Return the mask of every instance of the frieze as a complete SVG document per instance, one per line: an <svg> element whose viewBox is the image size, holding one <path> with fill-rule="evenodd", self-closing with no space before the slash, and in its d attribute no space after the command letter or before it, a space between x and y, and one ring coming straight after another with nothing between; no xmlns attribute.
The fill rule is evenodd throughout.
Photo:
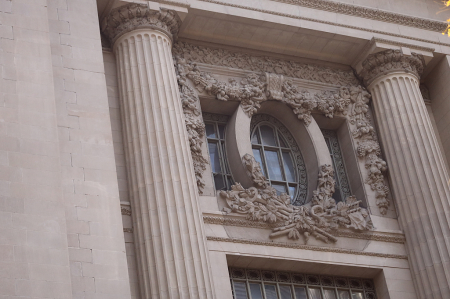
<svg viewBox="0 0 450 299"><path fill-rule="evenodd" d="M207 241L227 242L254 245L277 247L307 250L325 252L341 253L354 255L358 255L379 257L386 258L403 259L407 260L409 258L405 255L389 254L374 252L359 251L357 250L339 248L329 247L323 247L307 245L300 244L294 243L288 243L268 241L264 241L248 239L234 238L228 238L212 236L207 236Z"/></svg>
<svg viewBox="0 0 450 299"><path fill-rule="evenodd" d="M131 216L132 213L130 209L123 207L121 207L121 213L122 215Z"/></svg>
<svg viewBox="0 0 450 299"><path fill-rule="evenodd" d="M284 60L265 56L261 56L251 55L246 53L236 52L224 49L217 49L209 47L196 45L184 42L178 42L174 44L173 50L174 56L182 58L191 63L201 63L218 66L247 70L260 73L267 73L281 75L288 77L313 81L343 86L358 85L359 83L355 77L352 70L339 70L317 65Z"/></svg>

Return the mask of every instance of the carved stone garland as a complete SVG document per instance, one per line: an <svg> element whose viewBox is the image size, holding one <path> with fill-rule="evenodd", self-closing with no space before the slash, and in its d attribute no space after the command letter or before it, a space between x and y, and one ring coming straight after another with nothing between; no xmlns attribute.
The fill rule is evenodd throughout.
<svg viewBox="0 0 450 299"><path fill-rule="evenodd" d="M174 46L176 66L181 95L196 173L197 181L200 193L204 187L202 176L206 162L201 153L201 147L204 135L204 127L198 106L198 96L193 88L186 82L189 78L197 90L214 96L219 100L226 101L230 100L238 101L246 114L250 117L260 108L261 102L268 100L279 100L292 108L297 117L307 125L311 123L311 112L323 113L326 117L333 118L336 113L347 116L352 126L352 134L358 145L357 150L358 156L365 159L365 166L368 172L366 182L376 194L377 204L382 215L386 214L390 203L387 197L389 190L385 182L383 173L387 170L386 162L381 159L381 152L371 120L368 106L371 96L363 87L354 84L356 79L350 80L344 72L323 68L267 58L253 57L246 54L233 53L225 50L213 50L209 48L196 46L184 43L179 43ZM234 78L227 83L219 81L210 74L201 71L195 63L186 60L186 58L198 60L205 63L256 70L260 68L258 73L252 73L238 83ZM278 73L291 75L316 81L343 85L338 92L326 91L312 94L305 90L300 90L290 80L286 80L283 75L260 72L274 69ZM316 72L316 75L305 76L305 66L312 73ZM296 72L292 65L298 68L304 72Z"/></svg>
<svg viewBox="0 0 450 299"><path fill-rule="evenodd" d="M314 192L312 202L302 206L295 206L290 203L290 196L284 193L279 195L262 173L259 163L251 155L247 154L242 159L248 173L252 177L256 187L245 189L238 183L232 187L232 191L220 191L220 196L225 199L229 207L224 209L227 213L233 212L247 215L247 219L254 221L261 221L277 225L272 231L269 238L274 238L286 235L290 239L298 240L302 235L306 244L310 236L328 243L338 241L332 232L340 228L351 229L359 231L371 230L373 226L367 211L359 206L360 201L353 196L347 197L345 201L336 203L332 196L335 184L333 167L329 165L324 165L320 167L318 187Z"/></svg>

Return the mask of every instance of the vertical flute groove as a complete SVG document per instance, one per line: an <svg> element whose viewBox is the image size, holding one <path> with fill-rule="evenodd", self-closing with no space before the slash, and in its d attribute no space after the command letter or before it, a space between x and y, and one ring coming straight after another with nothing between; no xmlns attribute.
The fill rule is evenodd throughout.
<svg viewBox="0 0 450 299"><path fill-rule="evenodd" d="M406 73L395 72L379 78L368 87L372 93L375 111L384 151L390 167L394 193L398 204L400 222L407 238L407 249L409 253L414 279L420 298L446 298L450 290L450 223L448 214L450 193L448 182L448 173L443 163L443 158L420 92L418 82L414 76Z"/></svg>
<svg viewBox="0 0 450 299"><path fill-rule="evenodd" d="M130 184L130 194L134 216L135 234L139 259L140 289L144 298L213 298L208 255L198 202L198 196L181 104L171 52L171 41L165 34L151 29L125 33L115 44L115 48L120 72L119 81L124 119L123 129L127 146L126 151Z"/></svg>

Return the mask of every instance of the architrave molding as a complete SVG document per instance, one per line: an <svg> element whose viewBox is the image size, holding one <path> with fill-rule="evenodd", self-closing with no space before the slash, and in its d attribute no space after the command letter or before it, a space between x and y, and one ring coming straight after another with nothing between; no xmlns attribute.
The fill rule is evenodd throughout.
<svg viewBox="0 0 450 299"><path fill-rule="evenodd" d="M324 252L328 252L367 256L386 258L400 259L407 260L408 258L406 255L388 254L373 252L368 252L349 249L338 248L328 247L322 247L306 245L299 244L293 243L287 243L266 241L262 241L249 239L233 238L228 238L212 236L207 236L207 241L227 242L254 245L266 246L288 248L295 249L299 249Z"/></svg>
<svg viewBox="0 0 450 299"><path fill-rule="evenodd" d="M358 30L368 32L390 36L396 37L428 43L446 46L450 46L450 43L446 43L430 40L399 34L394 33L386 31L377 30L355 26L343 24L340 23L311 18L295 15L277 12L269 10L252 7L243 5L228 3L220 1L212 0L197 0L201 1L215 4L243 9L260 12L289 18L308 21L334 26Z"/></svg>
<svg viewBox="0 0 450 299"><path fill-rule="evenodd" d="M211 224L228 226L245 227L263 229L273 229L275 226L272 224L268 223L251 221L246 219L241 219L224 216L203 216L203 222L206 224ZM359 239L379 241L393 243L398 243L402 244L405 243L405 237L400 234L391 234L372 232L366 233L341 230L337 230L332 234L337 237L346 237L350 238Z"/></svg>
<svg viewBox="0 0 450 299"><path fill-rule="evenodd" d="M332 1L326 0L271 0L273 1L283 3L296 5L315 9L344 14L358 17L408 26L431 31L442 32L447 28L447 23L445 22L422 18L410 16L398 13L391 12L375 8L366 7L357 5Z"/></svg>

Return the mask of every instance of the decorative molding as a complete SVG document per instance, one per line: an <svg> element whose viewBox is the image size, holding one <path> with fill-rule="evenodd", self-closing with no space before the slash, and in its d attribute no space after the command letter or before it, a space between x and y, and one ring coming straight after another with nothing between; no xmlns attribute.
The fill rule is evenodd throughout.
<svg viewBox="0 0 450 299"><path fill-rule="evenodd" d="M450 43L446 43L423 39L394 33L385 31L371 29L355 26L349 25L317 19L316 19L289 14L277 12L272 11L243 5L228 3L220 1L212 0L198 0L201 1L226 6L239 8L264 13L295 19L308 21L334 26L358 30L368 32L402 38L428 43L446 46L450 46Z"/></svg>
<svg viewBox="0 0 450 299"><path fill-rule="evenodd" d="M151 10L148 5L131 3L112 10L103 20L101 26L102 32L110 41L113 46L115 41L122 35L133 30L141 28L147 28L156 29L163 32L173 39L176 36L181 25L181 21L177 14L170 10L162 9L158 11Z"/></svg>
<svg viewBox="0 0 450 299"><path fill-rule="evenodd" d="M356 232L344 230L338 230L331 233L336 237L345 237L357 239L361 239L379 241L393 243L405 243L405 236L398 234L388 234L372 232L366 233L360 232ZM251 228L266 229L271 229L275 228L275 225L269 223L261 222L257 222L245 219L240 219L228 217L203 216L203 220L205 224L212 224L228 226L247 227Z"/></svg>
<svg viewBox="0 0 450 299"><path fill-rule="evenodd" d="M315 9L333 12L343 14L355 16L363 18L392 23L438 32L443 32L447 27L447 23L440 21L415 17L397 13L390 12L374 8L365 7L357 5L325 0L272 0L274 1L283 3L292 4Z"/></svg>
<svg viewBox="0 0 450 299"><path fill-rule="evenodd" d="M182 59L173 59L177 62L175 68L177 75L177 79L182 105L186 128L188 133L188 137L194 168L199 194L203 194L203 190L205 186L205 183L203 179L203 173L206 169L207 160L203 157L201 148L205 134L205 126L202 119L198 96L194 89L189 84L187 78L187 74L191 71Z"/></svg>
<svg viewBox="0 0 450 299"><path fill-rule="evenodd" d="M261 103L273 95L269 88L276 91L276 98L281 98L281 102L291 107L294 114L308 126L312 120L311 112L318 112L332 119L336 114L349 118L352 129L352 136L358 143L358 154L360 158L364 158L368 175L366 181L376 193L377 203L381 213L385 215L390 204L388 197L389 190L385 182L384 173L387 169L386 162L381 159L381 150L371 121L368 104L371 96L359 83L353 74L351 79L341 71L336 72L331 69L305 65L264 57L256 57L245 54L213 49L206 47L195 46L185 43L176 43L175 48L175 59L181 96L196 174L200 193L204 185L202 174L206 167L207 160L203 158L201 150L204 134L204 123L198 118L200 114L198 93L186 82L190 81L197 90L214 96L217 100L226 101L230 100L239 101L244 112L250 117L260 108ZM269 87L267 83L281 74L267 73L269 67L273 71L285 74L295 74L299 77L326 83L341 84L347 81L350 85L340 87L339 91L324 91L312 94L306 90L301 90L288 78L278 77L273 85ZM249 68L252 72L238 82L233 78L228 82L221 82L212 75L200 70L196 63L191 61L211 62L221 66ZM302 70L298 73L294 66Z"/></svg>
<svg viewBox="0 0 450 299"><path fill-rule="evenodd" d="M274 79L275 76L282 76L319 82L336 85L345 86L357 86L359 83L352 70L344 71L316 65L284 60L265 56L259 56L222 49L216 49L204 46L195 45L184 42L178 42L174 44L173 53L175 57L181 58L190 63L200 63L246 70L259 73L263 79L264 84L269 80ZM266 73L273 78L267 80ZM270 91L273 85L267 90Z"/></svg>
<svg viewBox="0 0 450 299"><path fill-rule="evenodd" d="M290 239L298 240L302 235L306 244L311 236L328 243L337 241L336 237L332 235L333 231L342 228L358 231L366 231L374 228L367 211L359 206L360 201L351 196L338 203L331 197L334 192L334 171L331 165L323 165L320 169L317 189L313 193L312 201L306 205L298 206L292 206L290 196L285 193L279 195L262 173L259 163L251 155L247 154L243 158L243 164L250 173L256 186L245 189L238 183L229 191L220 191L218 195L226 201L228 208L224 208L224 212L241 214L246 215L249 220L274 224L270 238L275 238L286 235Z"/></svg>
<svg viewBox="0 0 450 299"><path fill-rule="evenodd" d="M267 241L263 241L248 239L232 238L228 238L212 236L207 236L207 241L227 242L254 245L277 247L308 250L314 251L327 252L339 253L355 255L370 256L376 257L387 258L402 259L407 260L408 258L406 255L388 254L373 252L368 252L349 249L338 248L328 247L321 247L291 243L287 243Z"/></svg>
<svg viewBox="0 0 450 299"><path fill-rule="evenodd" d="M352 103L350 110L349 119L352 129L352 136L357 142L357 156L365 159L365 167L368 173L365 183L370 185L372 190L375 191L376 203L382 215L385 215L390 204L388 197L389 189L385 182L385 178L383 174L387 171L387 165L385 161L381 159L381 150L371 119L369 111L369 104L371 96L363 87L359 86L350 88Z"/></svg>
<svg viewBox="0 0 450 299"><path fill-rule="evenodd" d="M402 42L389 40L381 38L375 37L373 37L370 44L372 44L372 45L376 42L402 47L405 47L411 49L427 52L433 52L436 50L433 48L420 46Z"/></svg>
<svg viewBox="0 0 450 299"><path fill-rule="evenodd" d="M133 233L133 228L123 228L123 232L126 233Z"/></svg>
<svg viewBox="0 0 450 299"><path fill-rule="evenodd" d="M378 53L371 54L363 61L362 66L363 68L359 75L363 79L366 86L369 86L374 79L382 75L385 75L391 72L400 71L414 74L419 79L423 72L425 63L422 55L411 53L411 55L404 55L402 51L389 49Z"/></svg>
<svg viewBox="0 0 450 299"><path fill-rule="evenodd" d="M121 207L121 214L124 215L131 216L132 212L130 209L123 207Z"/></svg>
<svg viewBox="0 0 450 299"><path fill-rule="evenodd" d="M173 5L181 7L188 8L190 7L190 4L186 2L182 2L169 0L151 0L153 1L164 4Z"/></svg>

